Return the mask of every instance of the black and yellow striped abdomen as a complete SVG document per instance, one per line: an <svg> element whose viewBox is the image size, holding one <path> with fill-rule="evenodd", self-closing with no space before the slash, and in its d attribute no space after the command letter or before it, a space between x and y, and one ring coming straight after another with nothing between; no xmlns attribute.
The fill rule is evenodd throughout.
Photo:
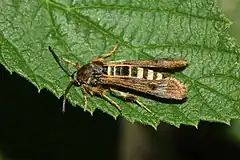
<svg viewBox="0 0 240 160"><path fill-rule="evenodd" d="M133 78L137 78L149 80L158 80L163 79L164 75L162 73L152 70L148 68L136 67L129 65L113 65L109 66L103 66L104 70L103 72L105 75L124 78L129 78L129 77Z"/></svg>

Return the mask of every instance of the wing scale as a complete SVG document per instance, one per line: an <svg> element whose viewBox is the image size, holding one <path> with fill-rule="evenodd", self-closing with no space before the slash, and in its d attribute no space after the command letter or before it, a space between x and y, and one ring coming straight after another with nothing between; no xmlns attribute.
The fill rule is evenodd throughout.
<svg viewBox="0 0 240 160"><path fill-rule="evenodd" d="M120 78L108 77L103 76L99 79L101 84L112 86L121 87L128 89L130 89L141 92L147 94L162 98L169 99L181 100L185 98L186 96L186 90L183 84L179 81L173 78L169 77L164 79L158 80L147 80L135 78L128 78L122 79Z"/></svg>
<svg viewBox="0 0 240 160"><path fill-rule="evenodd" d="M104 66L122 66L129 65L133 67L153 68L171 69L182 68L186 66L188 62L182 59L162 59L160 60L128 60L112 61L104 62Z"/></svg>

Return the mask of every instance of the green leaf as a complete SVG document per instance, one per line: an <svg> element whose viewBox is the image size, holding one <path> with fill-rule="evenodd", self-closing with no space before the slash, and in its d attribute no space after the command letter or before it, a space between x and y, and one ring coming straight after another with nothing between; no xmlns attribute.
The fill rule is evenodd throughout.
<svg viewBox="0 0 240 160"><path fill-rule="evenodd" d="M150 113L134 104L126 102L111 96L122 108L122 116L132 122L137 121L155 127L162 121L178 126L184 124L197 126L200 120L229 123L231 119L240 117L240 51L233 38L229 36L228 29L231 23L222 13L214 1L208 0L153 0L149 1L139 0L123 0L119 1L109 0L81 1L60 0L56 1L45 0L37 1L14 1L0 0L0 7L1 12L0 19L0 62L11 72L16 72L26 78L40 90L46 88L58 97L62 95L69 82L69 77L61 70L48 50L48 45L52 46L59 57L63 57L84 64L88 63L90 59L108 52L118 40L119 48L116 54L108 59L111 60L130 59L135 60L144 59L179 58L186 59L190 65L183 71L172 75L186 85L188 89L188 100L181 104L168 104L139 96L139 100L147 106L154 114ZM98 108L116 118L120 114L117 109L104 100L98 97L88 97L88 111L92 113ZM79 87L73 87L68 96L72 104L83 107L82 93ZM74 68L63 63L72 73Z"/></svg>

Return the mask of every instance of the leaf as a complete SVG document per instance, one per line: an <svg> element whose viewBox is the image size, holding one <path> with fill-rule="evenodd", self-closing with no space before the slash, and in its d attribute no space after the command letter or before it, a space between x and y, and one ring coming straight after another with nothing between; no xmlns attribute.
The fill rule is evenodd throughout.
<svg viewBox="0 0 240 160"><path fill-rule="evenodd" d="M158 0L146 1L142 0L100 1L70 1L66 0L56 1L45 0L37 1L9 1L1 0L0 5L1 10L0 21L0 45L1 49L0 62L11 72L16 72L26 78L40 90L46 88L58 97L62 95L69 81L67 76L56 63L48 50L48 45L52 46L59 57L63 57L84 64L94 57L106 53L114 46L115 42L119 41L119 48L116 54L108 60L132 59L159 59L169 57L186 59L190 65L183 71L172 75L188 87L188 100L182 104L171 104L159 102L155 100L139 97L140 101L146 105L154 114L149 113L135 104L128 103L111 96L122 108L122 116L132 122L137 121L155 127L162 121L178 126L184 124L197 126L200 120L229 123L231 119L240 117L240 55L239 48L228 34L228 29L231 24L216 5L214 1L208 0ZM92 113L98 108L116 118L120 114L117 109L99 97L89 97L88 111ZM68 97L72 104L83 107L82 91L77 87L73 87ZM74 67L66 66L69 70L74 71Z"/></svg>

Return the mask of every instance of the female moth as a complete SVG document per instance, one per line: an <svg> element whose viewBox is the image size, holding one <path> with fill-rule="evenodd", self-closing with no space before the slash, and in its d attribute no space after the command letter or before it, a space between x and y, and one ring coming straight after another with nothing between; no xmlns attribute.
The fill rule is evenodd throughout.
<svg viewBox="0 0 240 160"><path fill-rule="evenodd" d="M106 95L106 91L109 90L113 94L118 97L120 97L127 101L133 102L144 108L148 111L152 112L140 102L138 101L137 97L132 94L126 93L121 90L126 90L138 92L149 95L165 99L182 100L186 97L186 91L185 87L181 82L174 78L169 77L170 73L174 70L186 67L187 63L185 60L179 59L171 59L149 60L131 60L109 61L104 62L104 59L112 55L116 51L118 47L118 43L117 42L113 49L104 55L93 58L90 62L86 64L81 67L79 63L75 63L63 58L63 60L75 67L77 71L71 74L62 66L58 57L49 45L49 50L58 64L67 75L71 77L71 80L65 91L63 101L62 107L62 111L65 112L65 107L66 97L70 89L73 85L81 88L83 94L84 102L84 109L86 112L87 106L87 94L99 96L106 100L120 111L121 111L121 107L115 102Z"/></svg>

